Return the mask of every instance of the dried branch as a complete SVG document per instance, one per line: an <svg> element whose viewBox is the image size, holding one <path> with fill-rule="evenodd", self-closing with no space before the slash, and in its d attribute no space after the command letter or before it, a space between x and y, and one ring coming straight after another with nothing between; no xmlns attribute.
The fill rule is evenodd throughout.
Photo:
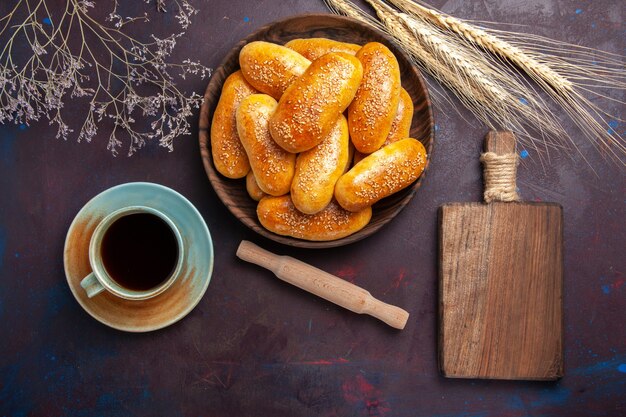
<svg viewBox="0 0 626 417"><path fill-rule="evenodd" d="M126 25L149 21L148 15L123 18L118 12L117 0L103 24L92 18L89 12L95 5L91 0L68 0L62 14L54 22L45 0L19 0L11 11L0 20L0 37L7 36L7 41L0 53L0 123L30 124L46 117L57 129L56 137L67 139L73 130L64 122L62 110L69 100L84 97L89 100L85 119L78 133L78 141L91 142L106 119L112 123L107 148L115 155L123 145L120 130L128 137L127 154L131 155L151 140L158 140L160 145L172 151L174 139L180 135L191 134L188 118L201 103L202 97L196 93L186 94L178 89L174 79L191 74L203 78L210 75L210 69L188 58L180 63L169 62L168 58L196 12L187 0L176 1L177 11L176 18L183 31L161 38L152 34L147 42L127 34L123 29ZM25 45L29 53L23 63L16 60L18 50ZM157 7L163 8L163 1L157 1Z"/></svg>

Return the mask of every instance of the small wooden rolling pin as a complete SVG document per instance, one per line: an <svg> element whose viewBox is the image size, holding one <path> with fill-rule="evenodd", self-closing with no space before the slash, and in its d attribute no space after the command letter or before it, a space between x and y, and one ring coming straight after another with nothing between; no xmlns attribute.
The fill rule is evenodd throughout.
<svg viewBox="0 0 626 417"><path fill-rule="evenodd" d="M263 267L271 271L280 279L356 313L361 314L367 314L377 318L394 328L403 329L409 317L409 313L401 308L388 304L376 299L367 291L344 280L291 257L277 255L265 250L250 242L243 240L237 251L237 256L243 260Z"/></svg>

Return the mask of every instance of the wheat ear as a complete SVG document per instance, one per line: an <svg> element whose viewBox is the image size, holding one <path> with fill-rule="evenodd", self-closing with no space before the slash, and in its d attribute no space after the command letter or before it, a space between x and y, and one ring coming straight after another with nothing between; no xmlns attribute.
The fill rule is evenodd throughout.
<svg viewBox="0 0 626 417"><path fill-rule="evenodd" d="M410 15L455 34L471 46L483 49L500 58L509 61L535 81L557 104L561 106L572 120L592 143L618 162L622 162L626 153L626 144L623 138L612 129L607 129L608 124L604 117L614 117L601 109L582 93L590 93L624 104L622 101L608 97L591 89L584 82L593 81L597 84L615 89L624 89L624 84L621 80L624 76L623 64L621 69L610 68L606 65L615 64L617 56L605 56L604 62L605 66L598 66L597 62L590 66L583 63L573 63L547 52L528 51L518 47L482 29L458 19L422 5L410 0L388 0L393 4ZM565 50L570 50L580 53L582 48L562 44ZM541 62L533 56L540 58L545 62ZM596 52L590 48L587 52Z"/></svg>
<svg viewBox="0 0 626 417"><path fill-rule="evenodd" d="M456 33L470 43L487 50L494 54L511 61L533 78L544 82L556 90L564 90L571 91L572 83L566 78L559 74L547 65L538 61L515 46L485 31L452 16L443 14L435 10L407 0L388 0L393 4L406 12L429 21L446 30Z"/></svg>
<svg viewBox="0 0 626 417"><path fill-rule="evenodd" d="M530 96L526 105L522 104L518 98L527 96L526 90L512 77L498 68L485 63L478 51L472 48L458 48L455 44L450 42L449 36L417 19L393 9L380 1L367 1L374 9L385 31L398 40L399 44L420 68L454 92L464 105L488 126L494 129L503 128L511 129L518 132L521 143L533 148L544 147L562 147L562 143L556 140L555 132L560 134L564 133L559 123L551 118L544 104ZM368 23L372 18L348 0L325 0L332 10ZM527 128L533 126L542 132L543 142L535 141Z"/></svg>

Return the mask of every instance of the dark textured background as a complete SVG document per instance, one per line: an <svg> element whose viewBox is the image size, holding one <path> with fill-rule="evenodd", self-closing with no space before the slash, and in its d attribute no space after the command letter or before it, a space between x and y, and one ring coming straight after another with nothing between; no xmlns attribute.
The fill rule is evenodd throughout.
<svg viewBox="0 0 626 417"><path fill-rule="evenodd" d="M415 198L393 222L369 239L340 249L308 251L279 246L254 235L229 214L211 189L200 160L195 115L193 136L178 138L173 154L151 145L133 157L112 157L105 149L106 136L98 136L92 144L57 140L45 121L30 127L0 125L0 416L121 415L208 416L611 416L626 415L625 250L624 221L625 171L606 162L590 148L582 151L598 173L592 173L580 156L554 153L543 167L533 151L521 167L518 181L523 199L561 202L565 216L565 377L555 383L448 380L438 375L436 358L437 252L436 208L444 202L481 200L481 173L477 160L486 128L441 105L434 110L438 130L429 174ZM62 261L64 237L72 219L85 202L106 188L129 181L152 181L172 187L189 198L203 214L215 241L215 268L209 291L189 316L167 329L147 334L129 334L110 329L88 316L74 299L66 283ZM521 30L624 54L624 1L509 0L433 1L433 5L459 17L529 25ZM374 296L407 309L412 315L405 330L397 332L369 317L352 314L286 285L262 269L236 260L234 253L241 239L249 239L277 253L289 254L369 289ZM322 1L215 1L195 2L201 10L175 52L175 58L195 57L213 68L239 39L270 21L304 12L324 12ZM154 27L173 25L172 12L152 18ZM187 80L182 86L202 93L207 81ZM602 102L612 113L625 117L624 106ZM136 12L150 6L138 2L124 6ZM612 121L615 130L626 135L624 122ZM581 135L567 122L571 136Z"/></svg>

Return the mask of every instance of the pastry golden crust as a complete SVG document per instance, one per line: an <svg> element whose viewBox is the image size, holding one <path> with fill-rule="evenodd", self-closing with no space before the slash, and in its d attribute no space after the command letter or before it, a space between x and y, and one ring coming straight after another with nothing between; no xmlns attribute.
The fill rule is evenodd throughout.
<svg viewBox="0 0 626 417"><path fill-rule="evenodd" d="M271 96L263 94L256 94L248 97L241 102L236 114L238 134L249 158L251 167L259 187L263 192L275 196L283 195L289 192L295 169L295 163L296 155L285 151L276 144L269 134L268 121L275 110L278 103Z"/></svg>
<svg viewBox="0 0 626 417"><path fill-rule="evenodd" d="M384 45L376 42L372 42L365 45L357 52L356 56L361 62L363 66L363 79L353 101L349 106L348 117L351 138L356 149L363 153L370 153L379 149L389 134L398 107L401 85L399 64L392 52Z"/></svg>
<svg viewBox="0 0 626 417"><path fill-rule="evenodd" d="M362 66L359 60L352 56L342 53L328 53L312 63L302 76L296 79L287 89L280 100L276 112L270 120L270 129L272 136L277 143L287 151L295 153L306 151L320 143L330 132L335 125L340 115L348 106L354 97L362 77Z"/></svg>
<svg viewBox="0 0 626 417"><path fill-rule="evenodd" d="M356 212L372 205L383 198L388 196L405 188L415 181L423 172L426 162L426 151L421 142L411 138L407 138L388 145L373 153L362 160L338 180L335 189L335 197L340 205L347 210Z"/></svg>
<svg viewBox="0 0 626 417"><path fill-rule="evenodd" d="M303 214L295 208L289 195L278 197L264 197L257 206L257 213L259 220L264 227L274 233L312 241L328 241L343 238L359 231L369 223L372 212L370 206L359 212L350 212L341 208L336 201L332 201L324 210L312 215Z"/></svg>
<svg viewBox="0 0 626 417"><path fill-rule="evenodd" d="M267 94L278 100L290 84L297 78L302 75L309 66L311 62L298 53L293 50L280 45L262 41L251 42L244 46L240 52L239 61L242 73L249 83L260 92Z"/></svg>
<svg viewBox="0 0 626 417"><path fill-rule="evenodd" d="M325 38L308 38L306 39L294 39L285 44L285 47L292 49L311 61L313 61L318 58L327 53L334 52L343 52L354 56L361 46L356 44L341 42Z"/></svg>
<svg viewBox="0 0 626 417"><path fill-rule="evenodd" d="M401 88L400 97L396 113L389 133L385 141L382 146L385 146L403 139L410 137L410 130L414 112L414 106L411 98L407 91L403 88Z"/></svg>
<svg viewBox="0 0 626 417"><path fill-rule="evenodd" d="M400 94L400 98L397 111L391 127L391 129L387 138L381 147L385 146L396 141L410 137L410 131L414 110L414 106L411 97L403 87ZM354 155L353 165L355 165L368 155L357 151Z"/></svg>
<svg viewBox="0 0 626 417"><path fill-rule="evenodd" d="M259 187L253 172L251 170L246 177L246 189L250 197L255 201L260 201L264 197L268 195L262 191Z"/></svg>
<svg viewBox="0 0 626 417"><path fill-rule="evenodd" d="M309 150L299 154L296 161L295 173L291 188L291 198L296 208L306 214L314 214L324 209L330 202L333 196L335 184L345 170L346 165L349 161L350 146L347 122L342 114L331 132L321 143Z"/></svg>
<svg viewBox="0 0 626 417"><path fill-rule="evenodd" d="M218 172L227 177L235 179L244 177L251 170L247 155L240 141L236 125L236 110L243 99L257 92L245 79L240 71L236 71L226 79L217 105L213 116L210 135L211 139L211 147L214 165Z"/></svg>

